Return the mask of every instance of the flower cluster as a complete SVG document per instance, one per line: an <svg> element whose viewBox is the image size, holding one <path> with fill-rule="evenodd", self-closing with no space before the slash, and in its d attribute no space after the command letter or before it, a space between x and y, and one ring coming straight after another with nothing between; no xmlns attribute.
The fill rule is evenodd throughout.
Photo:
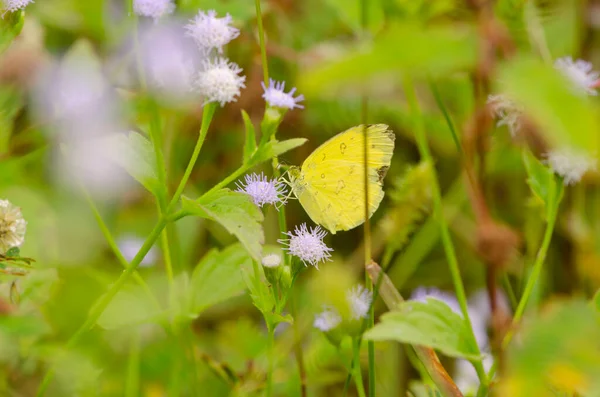
<svg viewBox="0 0 600 397"><path fill-rule="evenodd" d="M23 244L26 231L27 222L23 218L20 208L16 207L7 200L0 200L0 254L5 254L10 248L19 247Z"/></svg>
<svg viewBox="0 0 600 397"><path fill-rule="evenodd" d="M581 93L595 96L597 93L593 88L600 78L600 73L593 71L593 67L591 63L580 59L573 61L572 57L563 57L555 61L554 67L564 75L568 79L572 82L575 91Z"/></svg>
<svg viewBox="0 0 600 397"><path fill-rule="evenodd" d="M513 138L518 133L521 127L521 118L523 113L523 109L513 101L504 95L500 94L501 95L489 95L487 101L488 106L494 117L498 119L497 126L499 127L503 125L507 126Z"/></svg>
<svg viewBox="0 0 600 397"><path fill-rule="evenodd" d="M14 12L18 10L24 9L28 4L35 2L32 0L2 0L1 5L2 5L2 9L7 12Z"/></svg>
<svg viewBox="0 0 600 397"><path fill-rule="evenodd" d="M155 21L164 16L170 14L175 10L175 6L172 0L133 0L133 9L134 13L140 16L151 18L155 20Z"/></svg>
<svg viewBox="0 0 600 397"><path fill-rule="evenodd" d="M350 320L361 320L367 317L369 311L372 303L373 296L371 291L361 285L357 285L349 290L346 296L346 300L349 310ZM339 312L333 307L325 306L323 311L317 315L315 317L313 324L314 327L324 332L328 332L334 329L340 324L342 323L343 319Z"/></svg>
<svg viewBox="0 0 600 397"><path fill-rule="evenodd" d="M318 226L309 229L304 222L292 232L285 233L290 239L281 239L277 241L285 245L290 254L299 258L303 261L305 265L309 264L318 268L318 264L323 261L330 260L331 255L330 252L334 250L330 248L323 242L323 239L328 233Z"/></svg>
<svg viewBox="0 0 600 397"><path fill-rule="evenodd" d="M270 78L268 87L263 83L261 83L264 91L263 97L270 106L286 109L303 108L303 106L297 103L304 100L304 96L300 95L296 97L292 96L295 94L296 88L292 88L288 93L284 93L285 82L277 82L271 79Z"/></svg>
<svg viewBox="0 0 600 397"><path fill-rule="evenodd" d="M570 148L558 148L547 153L547 163L555 173L563 178L565 186L566 185L574 184L580 181L583 175L587 172L596 168L596 160L583 151Z"/></svg>
<svg viewBox="0 0 600 397"><path fill-rule="evenodd" d="M187 35L194 40L202 52L209 52L214 49L220 54L223 52L223 47L231 41L239 36L239 30L229 25L232 23L232 18L228 13L225 17L217 18L215 10L210 10L207 12L200 11L186 26Z"/></svg>
<svg viewBox="0 0 600 397"><path fill-rule="evenodd" d="M261 207L266 204L285 204L285 199L283 197L286 193L285 185L275 179L270 180L263 174L252 173L245 176L245 182L237 182L238 191L249 195L257 206Z"/></svg>

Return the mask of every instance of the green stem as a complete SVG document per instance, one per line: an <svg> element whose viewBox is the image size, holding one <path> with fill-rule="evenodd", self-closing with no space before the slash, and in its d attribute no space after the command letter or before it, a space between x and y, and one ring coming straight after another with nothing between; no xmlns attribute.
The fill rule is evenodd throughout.
<svg viewBox="0 0 600 397"><path fill-rule="evenodd" d="M269 78L267 58L265 40L264 36L264 32L261 9L260 0L255 0L255 3L258 31L260 48L263 73L263 78L265 86L268 87L269 83Z"/></svg>
<svg viewBox="0 0 600 397"><path fill-rule="evenodd" d="M273 382L274 360L274 327L268 324L268 357L267 383L266 392L266 397L271 397L273 394Z"/></svg>
<svg viewBox="0 0 600 397"><path fill-rule="evenodd" d="M361 341L358 337L353 343L354 358L353 361L355 365L353 367L354 373L353 375L359 397L366 397L364 387L360 362L360 347Z"/></svg>
<svg viewBox="0 0 600 397"><path fill-rule="evenodd" d="M443 115L456 147L458 151L461 156L463 155L463 150L458 135L451 117L442 99L436 84L432 78L429 78L429 82L430 88L432 92L437 105Z"/></svg>
<svg viewBox="0 0 600 397"><path fill-rule="evenodd" d="M241 166L223 180L208 191L202 195L203 197L208 196L213 193L225 187L231 183L248 170L249 166L244 164Z"/></svg>
<svg viewBox="0 0 600 397"><path fill-rule="evenodd" d="M562 193L563 185L559 184L554 197L550 204L552 207L548 214L547 224L540 249L539 249L530 275L514 315L511 329L507 333L502 342L502 348L506 348L512 337L517 324L519 323L526 309L528 301L540 276L541 272L551 240L556 222L560 200Z"/></svg>
<svg viewBox="0 0 600 397"><path fill-rule="evenodd" d="M97 303L93 306L88 315L87 319L84 323L66 343L67 349L75 345L80 339L97 321L100 316L111 301L133 274L140 263L159 237L166 224L166 218L161 218L129 265L105 294L100 297ZM38 389L37 396L40 397L44 395L54 375L54 369L52 365L45 375Z"/></svg>
<svg viewBox="0 0 600 397"><path fill-rule="evenodd" d="M431 164L434 175L434 181L432 185L433 200L434 202L433 215L439 226L441 239L448 263L457 299L459 303L465 324L468 329L472 344L476 349L475 354L480 355L477 341L474 334L468 310L466 295L460 272L456 255L449 231L448 226L443 214L442 199L432 156L430 152L419 106L414 87L410 77L406 76L404 81L406 96L411 111L415 117L416 122L414 126L416 140L419 152L423 160ZM482 386L488 386L488 380L481 361L472 361Z"/></svg>
<svg viewBox="0 0 600 397"><path fill-rule="evenodd" d="M187 183L198 158L200 152L204 142L217 105L216 103L211 102L204 106L201 126L198 139L191 157L183 176L174 194L172 199L167 208L167 214L171 212L171 211L177 203Z"/></svg>
<svg viewBox="0 0 600 397"><path fill-rule="evenodd" d="M135 397L139 396L139 389L140 379L139 375L140 353L140 336L138 332L134 332L132 336L131 344L130 348L128 365L127 370L127 376L125 386L125 397Z"/></svg>

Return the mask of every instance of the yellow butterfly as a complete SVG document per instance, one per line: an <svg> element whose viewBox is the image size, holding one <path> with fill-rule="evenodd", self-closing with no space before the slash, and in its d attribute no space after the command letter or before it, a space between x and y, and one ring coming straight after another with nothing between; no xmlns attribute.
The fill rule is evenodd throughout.
<svg viewBox="0 0 600 397"><path fill-rule="evenodd" d="M323 226L333 234L340 230L349 230L363 223L365 219L365 211L363 126L359 125L341 132L324 143L308 156L301 167L290 167L289 174L291 190L314 222ZM369 218L377 209L384 196L382 181L389 167L393 153L395 134L384 124L367 125L369 208Z"/></svg>

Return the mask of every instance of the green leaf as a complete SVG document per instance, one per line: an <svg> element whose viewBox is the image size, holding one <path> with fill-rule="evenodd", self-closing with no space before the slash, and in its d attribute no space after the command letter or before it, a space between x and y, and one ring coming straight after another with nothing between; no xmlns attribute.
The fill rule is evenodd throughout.
<svg viewBox="0 0 600 397"><path fill-rule="evenodd" d="M189 214L216 221L237 237L249 253L255 260L260 261L262 257L262 245L264 242L264 233L261 223L264 218L263 214L248 195L244 193L236 192L226 189L222 189L208 196L204 196L197 200L192 200L186 197L182 197L182 205L183 211Z"/></svg>
<svg viewBox="0 0 600 397"><path fill-rule="evenodd" d="M545 136L553 146L565 147L575 146L591 153L598 150L598 143L597 138L599 129L596 113L590 100L586 94L576 92L577 88L573 83L552 67L537 60L526 58L521 58L507 64L499 71L498 84L499 91L504 92L523 107L528 117L540 127L539 132Z"/></svg>
<svg viewBox="0 0 600 397"><path fill-rule="evenodd" d="M12 134L14 120L24 103L23 94L13 87L0 86L0 154L7 153L9 148L9 144Z"/></svg>
<svg viewBox="0 0 600 397"><path fill-rule="evenodd" d="M554 193L556 190L556 181L553 173L551 169L543 164L536 158L533 155L529 150L525 149L523 152L523 160L528 177L527 182L535 196L542 200L547 209L553 197Z"/></svg>
<svg viewBox="0 0 600 397"><path fill-rule="evenodd" d="M365 339L382 341L389 340L395 340L403 343L426 346L438 350L446 355L454 357L463 357L478 360L477 347L472 344L469 332L462 317L452 311L448 305L436 299L428 298L427 302L411 301L402 302L397 310L383 314L381 322L365 333Z"/></svg>
<svg viewBox="0 0 600 397"><path fill-rule="evenodd" d="M242 269L250 267L252 259L240 244L234 244L220 252L217 250L213 250L206 254L193 271L190 285L192 297L192 309L197 315L206 308L242 293L246 287L242 275Z"/></svg>
<svg viewBox="0 0 600 397"><path fill-rule="evenodd" d="M157 175L157 168L153 148L151 142L143 136L135 132L130 132L125 135L118 135L111 137L114 148L111 154L111 159L123 168L128 173L154 195L158 195L164 188L159 182Z"/></svg>
<svg viewBox="0 0 600 397"><path fill-rule="evenodd" d="M325 91L337 95L336 89L343 88L356 92L357 81L362 83L361 89L381 86L381 77L401 78L406 72L419 75L443 75L456 71L467 69L475 65L477 49L476 35L472 30L458 26L424 27L413 25L397 25L391 27L372 43L367 42L343 55L307 71L298 85L305 95L322 96ZM369 79L379 77L379 84L373 84ZM389 50L396 47L402 42L402 50Z"/></svg>
<svg viewBox="0 0 600 397"><path fill-rule="evenodd" d="M98 325L106 329L117 329L152 322L159 318L161 313L144 290L141 287L137 286L129 286L121 290L112 300L103 312L97 322Z"/></svg>
<svg viewBox="0 0 600 397"><path fill-rule="evenodd" d="M8 48L12 42L20 33L24 24L24 11L20 10L15 12L4 12L0 20L0 54ZM0 11L2 11L1 7Z"/></svg>
<svg viewBox="0 0 600 397"><path fill-rule="evenodd" d="M281 141L270 141L265 143L259 147L250 160L249 164L252 166L259 164L272 158L275 156L278 156L284 153L302 145L308 140L304 138L294 138L289 140Z"/></svg>
<svg viewBox="0 0 600 397"><path fill-rule="evenodd" d="M256 140L254 127L250 118L244 109L242 112L242 116L244 121L245 129L245 143L244 145L243 160L245 164L249 160L256 149Z"/></svg>

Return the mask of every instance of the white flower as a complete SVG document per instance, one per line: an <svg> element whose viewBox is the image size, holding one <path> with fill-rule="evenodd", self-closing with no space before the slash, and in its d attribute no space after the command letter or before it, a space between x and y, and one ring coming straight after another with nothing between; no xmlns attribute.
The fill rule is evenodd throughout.
<svg viewBox="0 0 600 397"><path fill-rule="evenodd" d="M29 4L35 2L32 0L3 0L2 3L3 9L7 12L13 12L18 10L23 9Z"/></svg>
<svg viewBox="0 0 600 397"><path fill-rule="evenodd" d="M599 80L600 74L594 71L592 64L583 60L578 60L574 61L570 56L557 59L554 64L554 67L558 70L565 76L570 79L579 92L581 91L593 96L597 95L597 93L592 86Z"/></svg>
<svg viewBox="0 0 600 397"><path fill-rule="evenodd" d="M596 165L596 161L586 153L583 151L570 148L561 148L559 149L555 149L546 154L547 162L556 174L557 174L564 178L564 184L567 185L577 183L587 171L595 169Z"/></svg>
<svg viewBox="0 0 600 397"><path fill-rule="evenodd" d="M262 173L260 174L253 173L245 176L245 183L237 183L238 188L237 191L248 194L256 205L260 207L266 204L270 204L285 203L281 196L286 194L285 185L279 182L275 179L269 180Z"/></svg>
<svg viewBox="0 0 600 397"><path fill-rule="evenodd" d="M203 63L203 69L199 74L195 82L195 87L198 92L206 97L206 102L219 102L222 107L227 103L236 101L241 89L245 87L245 76L238 75L242 70L238 65L223 58L217 58L215 61L208 60Z"/></svg>
<svg viewBox="0 0 600 397"><path fill-rule="evenodd" d="M419 287L415 289L411 295L411 300L422 302L426 302L427 298L431 298L436 299L447 304L456 314L462 315L462 310L461 312L460 306L456 298L453 294L440 290L434 287Z"/></svg>
<svg viewBox="0 0 600 397"><path fill-rule="evenodd" d="M222 18L217 18L215 10L209 10L208 12L200 11L197 16L186 25L187 35L193 38L202 51L209 51L215 49L222 54L222 48L232 40L239 36L239 30L233 27L229 26L232 21L232 17L228 14Z"/></svg>
<svg viewBox="0 0 600 397"><path fill-rule="evenodd" d="M144 240L137 237L127 235L118 240L117 244L120 251L124 258L129 262L131 262L140 250L144 244ZM146 254L140 263L140 267L147 267L151 266L156 263L157 259L157 249L153 246Z"/></svg>
<svg viewBox="0 0 600 397"><path fill-rule="evenodd" d="M133 9L134 13L140 16L148 17L156 20L165 15L170 14L175 10L175 6L171 0L134 0L133 5Z"/></svg>
<svg viewBox="0 0 600 397"><path fill-rule="evenodd" d="M349 306L351 310L352 319L357 319L366 318L368 314L372 300L372 292L361 285L353 287L347 294L347 299Z"/></svg>
<svg viewBox="0 0 600 397"><path fill-rule="evenodd" d="M0 254L4 254L11 248L20 246L23 244L25 235L27 222L23 218L20 208L13 205L7 200L0 200Z"/></svg>
<svg viewBox="0 0 600 397"><path fill-rule="evenodd" d="M157 98L169 100L179 100L190 98L196 71L199 69L201 56L196 50L195 46L190 40L183 36L183 28L175 23L163 23L147 27L142 33L140 46L143 63L147 71L149 86L158 94Z"/></svg>
<svg viewBox="0 0 600 397"><path fill-rule="evenodd" d="M313 323L314 327L324 332L327 332L337 327L341 323L342 319L339 313L334 309L330 307L324 307L324 311L314 317L316 318Z"/></svg>
<svg viewBox="0 0 600 397"><path fill-rule="evenodd" d="M280 255L276 254L271 254L264 256L262 259L262 265L267 268L277 268L281 263L281 259Z"/></svg>
<svg viewBox="0 0 600 397"><path fill-rule="evenodd" d="M523 109L504 95L500 94L501 95L488 95L487 103L492 112L494 117L499 119L497 123L498 127L505 125L507 126L513 138L521 128L521 118L523 113Z"/></svg>
<svg viewBox="0 0 600 397"><path fill-rule="evenodd" d="M308 229L304 222L300 227L296 227L293 233L291 232L284 233L291 238L278 240L281 243L287 245L286 249L293 255L298 257L306 264L310 264L318 268L318 263L330 259L332 249L326 246L323 240L327 233L318 226Z"/></svg>
<svg viewBox="0 0 600 397"><path fill-rule="evenodd" d="M305 108L297 103L304 100L304 96L300 95L294 98L294 94L296 90L295 86L289 93L284 93L285 82L277 82L271 79L269 81L269 87L267 88L263 81L261 84L264 90L264 94L262 96L270 106L289 109L300 108Z"/></svg>

